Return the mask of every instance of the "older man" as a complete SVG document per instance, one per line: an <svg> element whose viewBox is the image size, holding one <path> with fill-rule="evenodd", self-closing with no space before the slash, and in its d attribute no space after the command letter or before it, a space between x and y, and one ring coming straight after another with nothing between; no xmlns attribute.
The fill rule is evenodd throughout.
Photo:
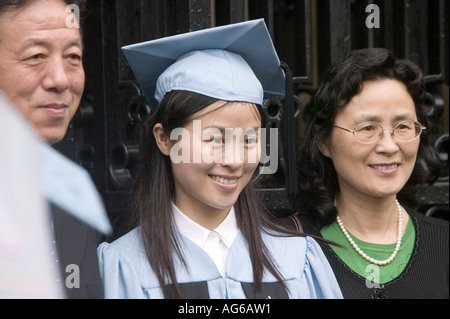
<svg viewBox="0 0 450 319"><path fill-rule="evenodd" d="M42 0L36 1L14 0L0 0L0 89L10 100L29 120L44 140L51 144L58 142L63 139L70 121L78 108L84 88L84 82L85 76L82 61L82 41L79 28L75 28L71 18L76 12L65 12L70 1L56 0Z"/></svg>
<svg viewBox="0 0 450 319"><path fill-rule="evenodd" d="M85 76L82 62L83 46L80 29L75 19L81 4L78 0L0 0L0 90L22 113L46 142L51 145L62 140L66 133L68 126L78 107L83 93ZM54 258L61 268L61 281L66 289L66 297L77 298L94 298L103 296L96 254L96 248L99 240L97 233L85 224L82 218L66 213L53 204L53 216L54 234L59 258ZM67 280L67 276L72 276L79 270L75 281Z"/></svg>

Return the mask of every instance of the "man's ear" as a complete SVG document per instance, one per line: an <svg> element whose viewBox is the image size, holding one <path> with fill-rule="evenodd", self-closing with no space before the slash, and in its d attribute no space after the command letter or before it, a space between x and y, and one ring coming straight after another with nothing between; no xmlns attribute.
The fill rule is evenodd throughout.
<svg viewBox="0 0 450 319"><path fill-rule="evenodd" d="M164 155L168 156L170 155L171 143L169 136L166 135L164 131L163 125L161 123L157 123L153 128L153 134L155 138L157 146Z"/></svg>

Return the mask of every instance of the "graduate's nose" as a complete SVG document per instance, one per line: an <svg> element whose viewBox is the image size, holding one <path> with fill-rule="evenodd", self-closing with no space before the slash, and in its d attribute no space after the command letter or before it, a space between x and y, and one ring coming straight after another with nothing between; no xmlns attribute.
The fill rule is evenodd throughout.
<svg viewBox="0 0 450 319"><path fill-rule="evenodd" d="M242 166L244 162L244 151L239 143L233 142L229 141L231 142L226 143L223 150L222 165L227 166L231 168L238 168Z"/></svg>

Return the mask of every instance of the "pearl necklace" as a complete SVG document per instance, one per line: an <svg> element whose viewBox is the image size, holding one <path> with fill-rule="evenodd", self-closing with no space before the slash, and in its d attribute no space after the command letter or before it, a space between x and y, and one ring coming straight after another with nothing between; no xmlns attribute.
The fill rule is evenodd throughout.
<svg viewBox="0 0 450 319"><path fill-rule="evenodd" d="M396 203L398 210L398 227L397 242L394 250L390 257L382 261L377 260L365 254L358 246L350 236L343 224L339 216L336 217L338 225L345 236L351 245L356 251L360 255L365 259L371 263L378 265L385 265L390 263L396 256L399 250L401 244L402 236L402 212L401 207L397 199ZM333 205L336 207L336 198Z"/></svg>

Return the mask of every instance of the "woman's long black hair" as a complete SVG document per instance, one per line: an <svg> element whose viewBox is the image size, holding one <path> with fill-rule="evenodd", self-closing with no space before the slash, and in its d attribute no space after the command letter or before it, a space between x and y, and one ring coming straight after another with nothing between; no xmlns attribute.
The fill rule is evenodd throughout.
<svg viewBox="0 0 450 319"><path fill-rule="evenodd" d="M422 73L419 67L412 62L396 58L389 50L380 48L354 50L344 60L331 67L325 72L322 80L310 103L304 108L303 117L307 125L299 150L298 183L299 187L297 199L298 210L313 217L319 227L326 226L336 220L337 211L334 205L334 199L339 190L338 178L332 161L321 153L318 146L328 140L331 134L336 116L361 90L364 82L369 81L387 79L396 79L404 84L414 102L418 121L427 128L421 135L416 164L408 181L399 193L398 198L402 204L414 208L419 204L415 196L418 185L431 184L437 179L440 168L440 164L434 150L429 141L429 135L431 131L431 123L427 116L428 108L425 104L425 85Z"/></svg>

